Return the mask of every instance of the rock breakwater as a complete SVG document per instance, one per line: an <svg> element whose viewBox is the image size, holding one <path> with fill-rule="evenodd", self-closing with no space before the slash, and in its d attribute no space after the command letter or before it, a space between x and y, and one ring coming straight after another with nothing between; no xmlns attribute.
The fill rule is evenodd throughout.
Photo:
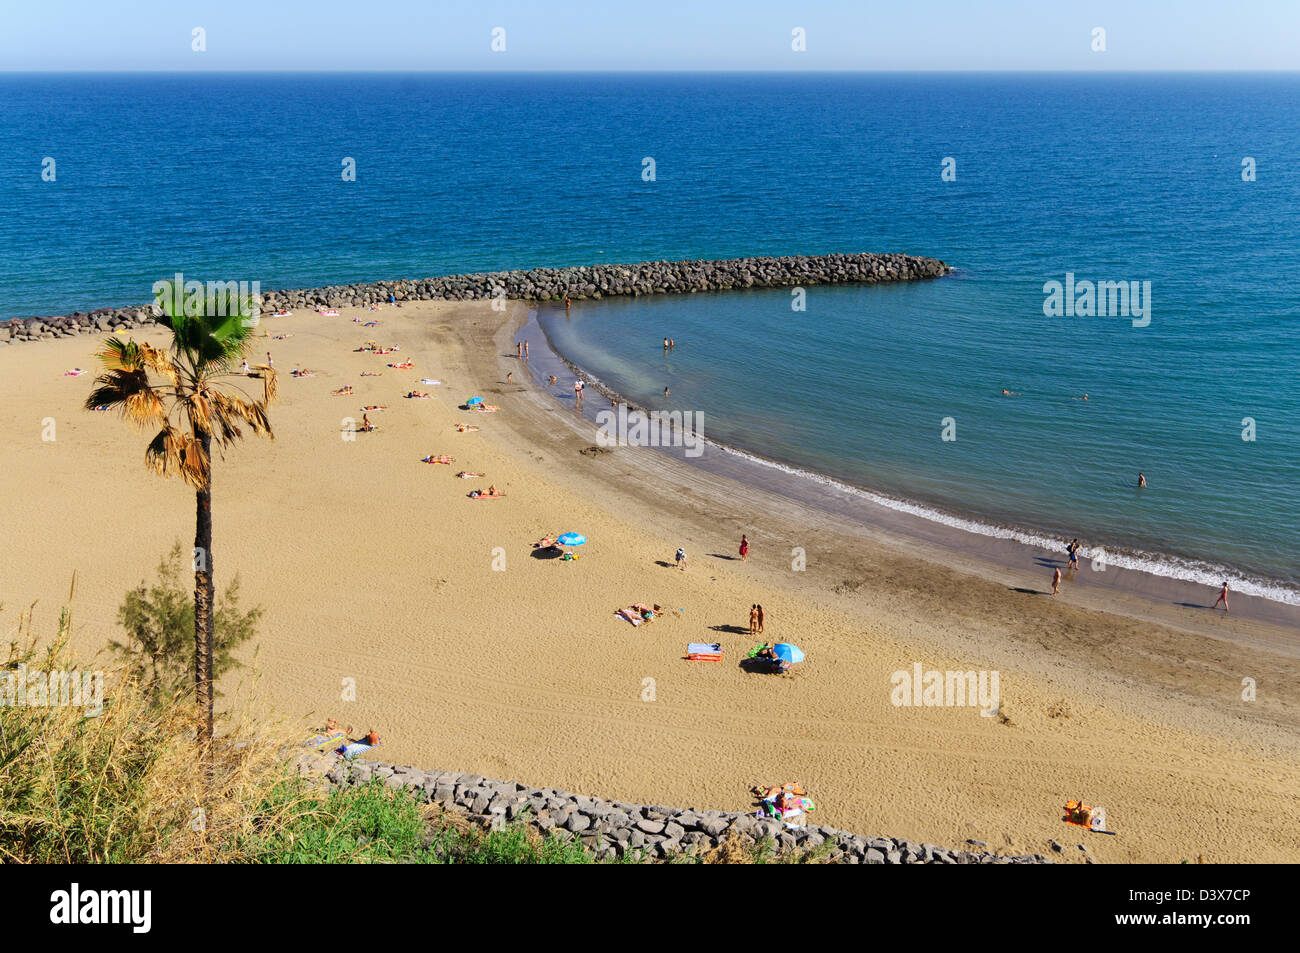
<svg viewBox="0 0 1300 953"><path fill-rule="evenodd" d="M288 290L263 290L259 305L264 316L279 310L358 307L382 303L428 300L553 300L709 292L751 288L811 287L828 284L869 284L932 279L949 273L950 267L937 259L897 254L850 253L826 255L648 262L488 272ZM33 341L154 325L149 304L44 317L16 318L0 324L0 344Z"/></svg>

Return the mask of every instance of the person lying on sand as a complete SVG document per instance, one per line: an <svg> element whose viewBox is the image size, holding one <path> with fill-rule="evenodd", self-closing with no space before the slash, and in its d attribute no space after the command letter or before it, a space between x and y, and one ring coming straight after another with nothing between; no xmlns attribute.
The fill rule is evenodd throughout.
<svg viewBox="0 0 1300 953"><path fill-rule="evenodd" d="M533 544L533 549L548 549L556 547L556 537L553 535L548 535Z"/></svg>
<svg viewBox="0 0 1300 953"><path fill-rule="evenodd" d="M331 392L333 396L349 396L353 394L353 389L352 385L345 385Z"/></svg>
<svg viewBox="0 0 1300 953"><path fill-rule="evenodd" d="M625 619L634 625L652 622L662 611L658 605L649 605L641 603L636 603L625 608L615 609L615 614Z"/></svg>
<svg viewBox="0 0 1300 953"><path fill-rule="evenodd" d="M291 376L299 378L315 377L315 373L309 369L302 369L294 368L291 372Z"/></svg>
<svg viewBox="0 0 1300 953"><path fill-rule="evenodd" d="M373 377L382 376L382 372L362 372L361 375L363 377Z"/></svg>
<svg viewBox="0 0 1300 953"><path fill-rule="evenodd" d="M498 491L494 484L485 491L476 489L471 491L469 494L470 497L475 499L482 498L503 498L507 495L504 492Z"/></svg>
<svg viewBox="0 0 1300 953"><path fill-rule="evenodd" d="M409 360L401 363L390 363L386 366L396 369L410 369L414 367L413 362L409 361Z"/></svg>
<svg viewBox="0 0 1300 953"><path fill-rule="evenodd" d="M429 455L422 459L422 462L429 464L438 464L449 465L454 462L454 457L447 455Z"/></svg>
<svg viewBox="0 0 1300 953"><path fill-rule="evenodd" d="M472 425L461 423L457 423L456 426L457 431L462 433L469 432L477 432L480 428L476 425Z"/></svg>
<svg viewBox="0 0 1300 953"><path fill-rule="evenodd" d="M480 478L485 476L485 473L481 472L465 471L461 471L456 474L456 476L463 479L476 478Z"/></svg>
<svg viewBox="0 0 1300 953"><path fill-rule="evenodd" d="M374 412L377 411L382 411L387 409L387 405L369 405L361 408L364 411Z"/></svg>
<svg viewBox="0 0 1300 953"><path fill-rule="evenodd" d="M350 736L352 732L352 725L345 726L341 724L335 719L331 717L327 719L324 727L320 732L324 734L329 735L340 733Z"/></svg>
<svg viewBox="0 0 1300 953"><path fill-rule="evenodd" d="M484 404L480 404L474 409L478 412L483 413L491 413L499 411L500 409L498 405Z"/></svg>
<svg viewBox="0 0 1300 953"><path fill-rule="evenodd" d="M285 340L293 337L293 333L281 333L273 336L273 340Z"/></svg>
<svg viewBox="0 0 1300 953"><path fill-rule="evenodd" d="M64 376L81 376L84 372L81 368L77 367L64 371Z"/></svg>
<svg viewBox="0 0 1300 953"><path fill-rule="evenodd" d="M431 395L426 392L412 390L405 396L409 399L430 399Z"/></svg>

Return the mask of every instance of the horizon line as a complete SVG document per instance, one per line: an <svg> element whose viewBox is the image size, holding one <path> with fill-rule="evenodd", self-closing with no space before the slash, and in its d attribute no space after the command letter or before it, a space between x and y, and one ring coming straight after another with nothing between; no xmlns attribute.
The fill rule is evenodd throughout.
<svg viewBox="0 0 1300 953"><path fill-rule="evenodd" d="M0 76L25 75L226 75L234 74L325 75L385 74L400 75L530 75L543 74L566 75L689 75L712 74L755 75L896 75L900 74L1063 75L1097 75L1170 74L1216 75L1227 74L1280 75L1300 74L1300 67L1288 69L1228 68L1117 68L1082 69L1026 68L1017 69L951 68L846 69L828 68L791 69L779 68L647 68L643 69L495 68L434 69L369 67L331 69L259 68L198 69L170 68L148 69L83 68L16 69L0 70Z"/></svg>

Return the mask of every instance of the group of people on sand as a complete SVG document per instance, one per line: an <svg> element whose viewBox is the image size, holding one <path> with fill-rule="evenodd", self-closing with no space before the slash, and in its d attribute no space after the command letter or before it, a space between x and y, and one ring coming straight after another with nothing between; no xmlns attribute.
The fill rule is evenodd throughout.
<svg viewBox="0 0 1300 953"><path fill-rule="evenodd" d="M1067 561L1066 572L1072 574L1077 572L1079 568L1079 558L1081 551L1081 544L1079 538L1074 538L1066 546ZM1228 600L1229 590L1229 583L1226 579L1222 584L1216 601L1211 608L1216 609L1222 603L1226 614L1229 610ZM1061 568L1058 566L1053 568L1051 596L1059 595L1060 585L1064 578ZM1139 486L1145 486L1144 478Z"/></svg>
<svg viewBox="0 0 1300 953"><path fill-rule="evenodd" d="M754 636L763 634L765 629L765 613L761 604L756 603L751 605L749 624L749 635Z"/></svg>

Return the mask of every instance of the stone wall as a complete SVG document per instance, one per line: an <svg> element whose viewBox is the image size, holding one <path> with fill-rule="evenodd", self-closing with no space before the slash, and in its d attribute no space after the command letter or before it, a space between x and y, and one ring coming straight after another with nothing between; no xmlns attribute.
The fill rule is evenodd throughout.
<svg viewBox="0 0 1300 953"><path fill-rule="evenodd" d="M748 813L624 803L461 773L354 760L323 766L325 778L332 784L345 787L380 779L389 787L409 789L425 802L438 804L498 829L511 822L526 823L541 831L580 841L597 859L611 859L638 851L647 859L664 860L673 855L708 851L735 837L745 846L771 839L777 852L804 852L823 847L829 861L852 864L972 864L1049 863L1042 855L1012 857L938 847L897 838L869 837L822 826L786 827L783 823Z"/></svg>

